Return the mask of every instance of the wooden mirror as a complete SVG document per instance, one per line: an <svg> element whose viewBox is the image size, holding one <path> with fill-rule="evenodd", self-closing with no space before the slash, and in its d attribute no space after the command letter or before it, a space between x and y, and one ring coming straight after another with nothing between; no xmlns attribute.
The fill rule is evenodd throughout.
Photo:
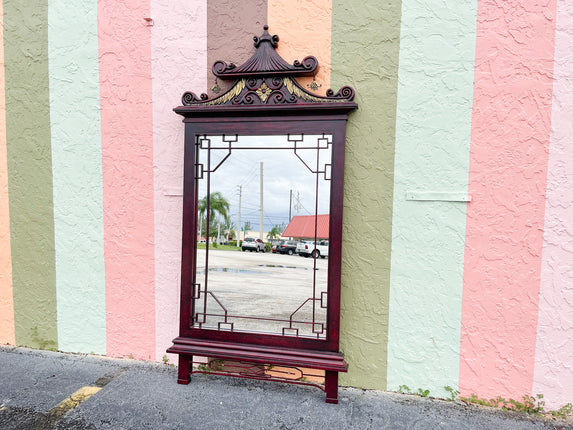
<svg viewBox="0 0 573 430"><path fill-rule="evenodd" d="M329 90L325 97L310 94L296 82L296 76L313 75L319 64L313 56L289 66L276 52L278 37L269 35L266 25L262 36L254 38L256 53L241 67L219 61L212 66L216 78L235 80L229 91L212 99L190 93L183 94L183 105L174 110L185 118L185 153L180 333L167 352L179 354L179 383L189 384L194 355L218 361L217 370L230 370L220 363L229 362L249 363L254 371L228 371L236 376L284 380L269 370L270 366L282 366L303 374L305 369L316 369L324 372L324 388L327 402L337 403L338 372L347 370L347 365L339 347L340 278L346 116L358 106L353 101L354 91L345 86L336 94ZM252 209L256 199L261 201L259 232L244 238L240 216L235 225L241 251L221 251L210 239L214 229L221 238L221 216L241 212L243 202ZM298 189L297 208L304 207L304 213L289 219L288 228L281 234L293 239L305 239L307 258L287 252L269 255L264 233L273 222L291 211L289 192ZM248 181L239 187L241 202L236 208L225 207L224 190L232 189L260 165L259 181ZM286 378L287 382L304 383L304 377Z"/></svg>
<svg viewBox="0 0 573 430"><path fill-rule="evenodd" d="M261 136L233 135L200 135L196 147L196 169L200 172L195 181L199 202L197 209L198 223L196 265L193 326L197 328L326 339L327 277L329 246L320 244L327 239L330 207L330 195L332 135L271 135ZM273 254L267 233L274 225L284 225L279 231L286 237ZM243 252L229 252L228 246L221 250L218 244L227 242L230 234L240 239L231 241L231 247ZM290 195L294 189L296 195L295 210L292 211ZM225 196L240 192L231 205ZM244 229L245 224L258 224L258 228ZM233 223L223 222L233 211ZM298 255L295 243L305 251Z"/></svg>

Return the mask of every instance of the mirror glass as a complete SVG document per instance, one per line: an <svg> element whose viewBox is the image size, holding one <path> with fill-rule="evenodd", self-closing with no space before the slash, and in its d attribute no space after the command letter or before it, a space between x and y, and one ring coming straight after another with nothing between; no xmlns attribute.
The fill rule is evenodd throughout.
<svg viewBox="0 0 573 430"><path fill-rule="evenodd" d="M197 263L194 290L194 327L239 332L257 332L326 340L326 323L328 256L328 229L330 202L332 135L317 135L276 135L271 136L219 135L201 135L196 139L197 235Z"/></svg>

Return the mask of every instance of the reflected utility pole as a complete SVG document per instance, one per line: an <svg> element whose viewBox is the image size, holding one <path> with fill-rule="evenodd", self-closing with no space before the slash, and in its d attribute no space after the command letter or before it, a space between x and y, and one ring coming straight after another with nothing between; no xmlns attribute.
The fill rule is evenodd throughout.
<svg viewBox="0 0 573 430"><path fill-rule="evenodd" d="M296 211L296 215L298 216L301 208L300 199L300 194L297 190L296 202L295 207Z"/></svg>
<svg viewBox="0 0 573 430"><path fill-rule="evenodd" d="M260 239L263 240L263 162L260 162Z"/></svg>
<svg viewBox="0 0 573 430"><path fill-rule="evenodd" d="M292 219L292 190L293 192L292 188L290 191L289 206L289 223Z"/></svg>
<svg viewBox="0 0 573 430"><path fill-rule="evenodd" d="M241 207L242 189L242 185L239 185L239 202L238 221L238 228L236 231L236 243L237 247L240 247L240 242L241 222Z"/></svg>

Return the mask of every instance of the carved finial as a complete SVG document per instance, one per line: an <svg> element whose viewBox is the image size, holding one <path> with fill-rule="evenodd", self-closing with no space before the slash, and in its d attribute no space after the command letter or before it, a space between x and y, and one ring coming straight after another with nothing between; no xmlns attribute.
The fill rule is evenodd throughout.
<svg viewBox="0 0 573 430"><path fill-rule="evenodd" d="M278 36L268 34L269 25L265 24L261 35L253 38L255 43L256 51L247 61L240 65L218 61L213 64L212 71L216 78L215 83L211 90L216 93L220 90L216 79L234 80L235 84L231 89L222 94L210 99L204 94L198 95L188 92L183 95L182 103L184 107L209 107L224 106L291 105L296 104L321 105L327 103L337 103L345 109L354 109L357 104L345 105L351 102L354 96L354 90L349 87L344 87L337 93L329 89L325 96L315 95L307 91L296 82L296 76L315 76L318 66L318 60L312 56L307 56L301 61L296 61L291 65L282 58L275 49L278 42ZM310 89L316 90L321 86L313 79Z"/></svg>
<svg viewBox="0 0 573 430"><path fill-rule="evenodd" d="M278 35L271 36L268 31L269 26L265 24L263 33L259 36L254 36L253 38L256 51L251 58L241 65L237 66L220 61L214 63L212 69L213 73L217 78L224 79L235 79L245 77L261 76L263 75L267 76L271 75L276 76L309 75L315 72L318 66L318 62L315 57L310 56L306 57L301 61L295 61L292 66L286 62L276 51L279 39Z"/></svg>
<svg viewBox="0 0 573 430"><path fill-rule="evenodd" d="M265 29L263 33L260 37L254 36L253 39L255 43L254 44L254 45L257 49L261 43L261 42L266 41L270 42L273 48L276 48L278 43L279 39L278 35L276 35L270 36L270 35L267 30L269 29L268 25L264 25L263 29Z"/></svg>

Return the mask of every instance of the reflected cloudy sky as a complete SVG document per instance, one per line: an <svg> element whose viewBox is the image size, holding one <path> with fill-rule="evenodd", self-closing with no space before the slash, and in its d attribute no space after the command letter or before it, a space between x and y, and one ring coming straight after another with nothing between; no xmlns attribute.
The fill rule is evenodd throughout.
<svg viewBox="0 0 573 430"><path fill-rule="evenodd" d="M234 147L249 149L233 149L229 155L228 144L219 136L209 136L208 140L202 140L202 149L199 156L205 170L207 170L207 147L216 148L211 150L211 170L221 163L211 175L211 192L220 192L230 203L231 221L237 226L239 210L239 191L241 187L241 223L243 227L248 220L255 231L259 231L260 213L260 164L263 163L263 195L264 231L268 231L275 225L288 224L289 218L290 190L293 195L291 211L292 216L297 215L297 199L299 203L298 215L313 215L315 210L316 175L308 169L316 170L317 164L316 156L319 151L319 170L328 172L326 177L330 177L330 166L325 167L325 163L330 165L331 153L330 136L299 136L290 136L291 143L286 136L240 136L237 141L230 144ZM325 180L325 176L322 172L318 177L318 214L327 214L329 210L329 199L330 181ZM200 180L200 199L206 194L206 180ZM311 148L316 146L318 141L320 151ZM281 149L260 149L264 147L272 147ZM296 140L297 153L292 149L295 145ZM235 140L234 136L224 140Z"/></svg>

